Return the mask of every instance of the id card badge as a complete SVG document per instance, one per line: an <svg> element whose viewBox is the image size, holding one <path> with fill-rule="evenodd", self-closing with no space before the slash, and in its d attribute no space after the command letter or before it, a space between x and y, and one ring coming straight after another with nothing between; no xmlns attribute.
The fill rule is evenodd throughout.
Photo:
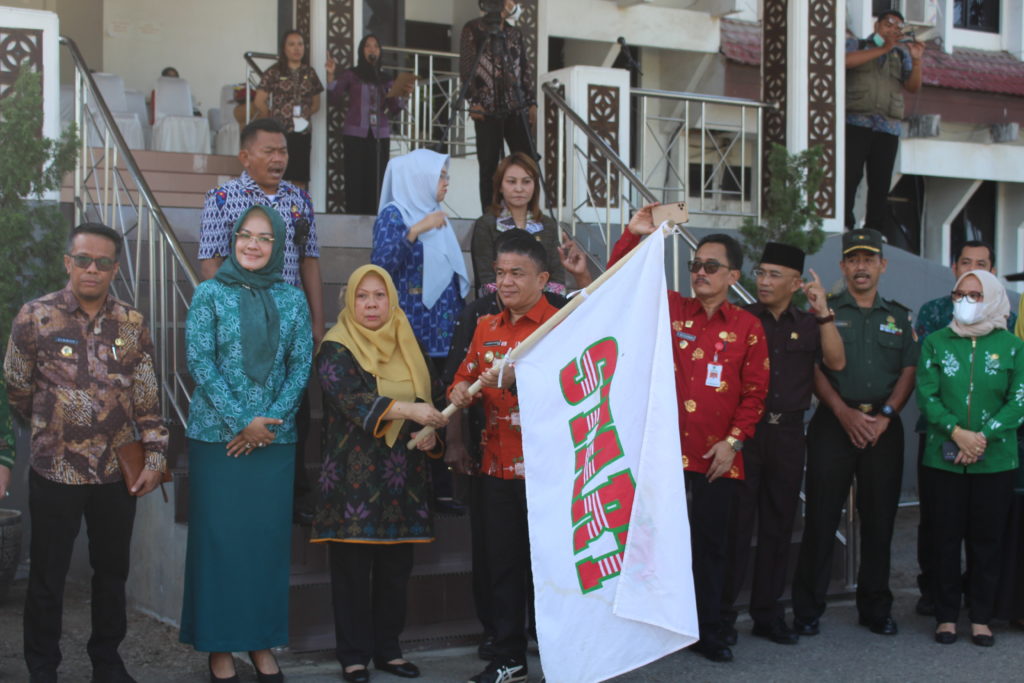
<svg viewBox="0 0 1024 683"><path fill-rule="evenodd" d="M713 387L720 387L721 383L723 366L719 364L709 363L707 367L707 371L706 386Z"/></svg>
<svg viewBox="0 0 1024 683"><path fill-rule="evenodd" d="M521 427L521 418L519 410L513 410L510 414L510 422L511 426L517 428Z"/></svg>
<svg viewBox="0 0 1024 683"><path fill-rule="evenodd" d="M301 117L302 115L302 106L300 105L294 105L293 108L293 117Z"/></svg>

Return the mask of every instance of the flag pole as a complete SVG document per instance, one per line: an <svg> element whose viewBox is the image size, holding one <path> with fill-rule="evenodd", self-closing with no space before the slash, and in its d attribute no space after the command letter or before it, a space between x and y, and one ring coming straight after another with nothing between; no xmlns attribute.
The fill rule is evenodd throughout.
<svg viewBox="0 0 1024 683"><path fill-rule="evenodd" d="M581 290L550 318L514 348L501 360L505 363L511 363L537 343L576 309L592 294L613 276L636 254L647 238L646 236L643 240L597 278L587 287ZM432 426L424 426L415 437L407 442L407 449L415 448L418 441L436 431ZM475 396L484 387L478 378L467 390L471 396ZM454 414L458 407L450 403L441 413L447 418ZM659 229L664 239L672 233L663 226Z"/></svg>

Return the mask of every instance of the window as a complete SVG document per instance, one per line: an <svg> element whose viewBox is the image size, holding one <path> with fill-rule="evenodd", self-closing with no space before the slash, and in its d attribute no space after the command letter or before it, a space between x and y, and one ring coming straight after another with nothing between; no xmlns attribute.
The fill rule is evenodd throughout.
<svg viewBox="0 0 1024 683"><path fill-rule="evenodd" d="M953 7L953 25L958 28L995 33L999 33L999 24L1000 4L999 0L954 0Z"/></svg>

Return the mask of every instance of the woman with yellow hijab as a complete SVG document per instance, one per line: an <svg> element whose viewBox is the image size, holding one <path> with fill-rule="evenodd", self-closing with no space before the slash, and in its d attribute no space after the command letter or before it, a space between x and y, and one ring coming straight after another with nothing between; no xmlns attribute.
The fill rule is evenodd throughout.
<svg viewBox="0 0 1024 683"><path fill-rule="evenodd" d="M350 276L338 322L325 336L315 362L324 395L324 419L322 437L321 499L313 523L313 542L328 542L336 639L336 653L346 681L369 681L368 663L372 659L376 669L411 679L420 675L417 666L403 659L398 638L404 626L407 584L413 563L413 544L433 541L430 486L426 455L441 457L440 443L430 436L419 450L406 450L406 442L423 425L442 427L448 420L433 406L430 374L422 351L401 307L390 275L380 267L368 265L358 269Z"/></svg>

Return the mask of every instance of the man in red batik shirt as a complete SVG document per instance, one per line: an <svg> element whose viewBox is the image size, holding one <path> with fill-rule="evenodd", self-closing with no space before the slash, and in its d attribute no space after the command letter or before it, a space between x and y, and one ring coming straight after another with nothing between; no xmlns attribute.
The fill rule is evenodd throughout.
<svg viewBox="0 0 1024 683"><path fill-rule="evenodd" d="M486 545L485 550L490 577L490 602L495 641L493 647L495 657L482 672L470 679L471 683L514 683L527 680L526 604L528 599L529 546L520 413L513 366L507 366L499 374L499 361L558 311L542 294L549 275L544 247L529 235L509 237L498 244L495 265L496 284L504 309L500 313L482 316L478 321L467 355L457 371L449 393L451 402L460 408L468 406L474 398L468 394L468 387L478 378L481 382L485 422L482 440L481 491L485 538L500 540Z"/></svg>
<svg viewBox="0 0 1024 683"><path fill-rule="evenodd" d="M743 259L741 245L729 235L714 234L703 237L689 266L691 286L695 299L669 291L669 308L679 412L679 421L691 537L693 570L700 636L693 650L715 662L731 661L734 655L721 638L720 604L723 592L729 515L737 481L743 479L742 445L745 440L752 438L762 414L769 381L769 361L763 326L755 316L727 301L729 287L738 281ZM651 213L652 204L640 210L632 219L612 252L609 267L639 243L642 237L656 230Z"/></svg>

